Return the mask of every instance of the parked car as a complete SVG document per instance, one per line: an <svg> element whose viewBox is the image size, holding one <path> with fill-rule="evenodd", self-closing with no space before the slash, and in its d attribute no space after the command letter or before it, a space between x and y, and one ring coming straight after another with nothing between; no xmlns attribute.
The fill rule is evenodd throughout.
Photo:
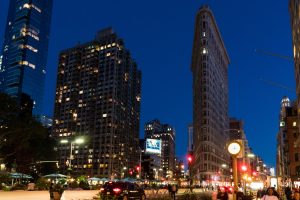
<svg viewBox="0 0 300 200"><path fill-rule="evenodd" d="M146 196L144 190L136 184L135 183L127 182L108 182L103 185L104 186L100 189L100 193L101 199L112 199L112 198L125 200L132 199L136 199L145 200L146 198Z"/></svg>

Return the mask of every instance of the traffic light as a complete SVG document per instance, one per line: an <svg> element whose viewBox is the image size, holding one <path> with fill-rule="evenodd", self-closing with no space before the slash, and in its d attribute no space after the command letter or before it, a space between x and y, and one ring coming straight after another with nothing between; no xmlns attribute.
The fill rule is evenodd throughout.
<svg viewBox="0 0 300 200"><path fill-rule="evenodd" d="M247 171L247 166L246 165L242 165L241 168L242 171L245 172Z"/></svg>
<svg viewBox="0 0 300 200"><path fill-rule="evenodd" d="M189 152L187 156L188 163L191 164L193 161L193 156L192 152Z"/></svg>
<svg viewBox="0 0 300 200"><path fill-rule="evenodd" d="M137 165L136 170L139 171L140 169L139 165L138 167Z"/></svg>

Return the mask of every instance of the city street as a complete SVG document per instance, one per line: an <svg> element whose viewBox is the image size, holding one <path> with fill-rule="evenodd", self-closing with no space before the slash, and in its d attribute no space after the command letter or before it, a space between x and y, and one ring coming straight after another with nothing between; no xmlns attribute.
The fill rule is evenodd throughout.
<svg viewBox="0 0 300 200"><path fill-rule="evenodd" d="M8 192L0 191L0 200L49 200L49 192L47 191L23 191L19 190L17 191L12 191ZM95 195L100 191L96 190L66 190L63 195L63 196L61 200L92 200ZM168 192L165 190L159 190L156 194L156 191L152 190L147 190L145 191L146 193L147 199L152 199L150 198L157 195L161 196L168 196ZM177 194L177 196L181 195L187 190L185 189L180 189ZM213 192L213 198L211 199L216 199L216 192ZM203 191L197 190L193 191L197 193L199 193ZM228 199L232 199L230 194Z"/></svg>
<svg viewBox="0 0 300 200"><path fill-rule="evenodd" d="M49 200L49 192L47 191L23 191L19 190L21 191L16 191L8 192L0 191L0 199L3 200ZM90 200L100 191L94 190L79 190L77 191L73 190L66 190L63 195L62 200Z"/></svg>

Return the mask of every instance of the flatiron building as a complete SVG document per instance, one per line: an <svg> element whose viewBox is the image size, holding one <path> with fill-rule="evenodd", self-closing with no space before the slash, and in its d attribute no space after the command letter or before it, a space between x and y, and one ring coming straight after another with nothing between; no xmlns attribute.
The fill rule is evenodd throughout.
<svg viewBox="0 0 300 200"><path fill-rule="evenodd" d="M213 184L217 182L224 182L228 181L222 173L222 166L229 166L230 162L230 158L226 149L226 144L229 137L228 130L229 126L228 111L228 70L229 58L219 30L212 12L207 6L203 6L199 10L196 16L191 68L193 76L193 152L194 160L192 164L192 175L194 180L198 181L202 184Z"/></svg>

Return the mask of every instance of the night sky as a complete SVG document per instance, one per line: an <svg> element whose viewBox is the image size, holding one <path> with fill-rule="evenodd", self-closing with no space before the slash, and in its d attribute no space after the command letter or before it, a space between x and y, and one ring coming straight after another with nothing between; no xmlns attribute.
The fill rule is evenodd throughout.
<svg viewBox="0 0 300 200"><path fill-rule="evenodd" d="M213 11L231 61L229 68L229 116L244 120L246 134L250 145L256 154L260 155L267 164L275 166L276 160L276 135L279 129L279 112L281 98L286 95L295 100L295 86L293 62L277 57L256 53L255 48L287 56L292 57L292 47L290 22L287 0L230 0L226 1L214 0L209 1L157 0L148 1L134 0L111 0L107 1L99 0L54 0L47 70L44 112L51 117L53 113L58 55L61 50L72 47L79 42L83 43L92 40L98 30L111 26L124 41L142 72L142 90L141 123L140 134L142 138L144 123L156 118L175 127L177 140L176 149L177 155L184 160L187 148L187 127L192 121L192 75L190 69L195 16L199 8L203 3L207 3ZM9 0L0 0L0 43L2 47ZM287 90L277 86L279 83L292 89Z"/></svg>

